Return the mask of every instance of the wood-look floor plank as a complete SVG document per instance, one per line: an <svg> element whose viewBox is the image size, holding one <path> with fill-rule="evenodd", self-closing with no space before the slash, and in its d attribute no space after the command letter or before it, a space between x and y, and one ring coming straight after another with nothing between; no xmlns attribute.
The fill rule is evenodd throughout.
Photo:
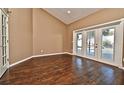
<svg viewBox="0 0 124 93"><path fill-rule="evenodd" d="M43 57L34 58L17 65L10 68L9 68L0 80L0 84L3 85L9 85L7 84L16 85L57 85L73 85L88 84L97 85L95 84L102 85L107 85L105 84L111 85L120 84L124 84L124 71L116 67L111 66L107 65L84 58L82 58L75 56L68 55L62 54L64 55L59 55Z"/></svg>

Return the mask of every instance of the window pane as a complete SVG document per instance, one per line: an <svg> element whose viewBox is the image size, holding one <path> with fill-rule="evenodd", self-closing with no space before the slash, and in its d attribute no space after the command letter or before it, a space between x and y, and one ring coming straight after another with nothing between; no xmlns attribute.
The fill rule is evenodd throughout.
<svg viewBox="0 0 124 93"><path fill-rule="evenodd" d="M95 32L93 31L91 32L87 32L87 55L95 56L95 46L94 48L95 44Z"/></svg>
<svg viewBox="0 0 124 93"><path fill-rule="evenodd" d="M6 53L7 55L6 51L7 53L6 48L7 50L6 45L7 44L6 41L7 40L6 33L6 16L5 18L3 14L2 16L2 43L1 41L2 45L2 50L1 48L2 52L2 59L3 67L6 63Z"/></svg>
<svg viewBox="0 0 124 93"><path fill-rule="evenodd" d="M105 59L112 60L113 60L114 50L114 33L115 29L113 28L109 28L111 29L106 29L102 31L102 48L101 46L102 52L101 51L102 56L101 57Z"/></svg>
<svg viewBox="0 0 124 93"><path fill-rule="evenodd" d="M81 50L82 48L82 33L78 33L77 36L77 51Z"/></svg>

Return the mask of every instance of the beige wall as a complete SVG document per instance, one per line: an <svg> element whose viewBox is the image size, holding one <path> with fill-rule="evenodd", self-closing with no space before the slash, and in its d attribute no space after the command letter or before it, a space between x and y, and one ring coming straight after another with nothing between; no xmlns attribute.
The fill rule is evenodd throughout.
<svg viewBox="0 0 124 93"><path fill-rule="evenodd" d="M19 61L28 57L32 55L32 9L10 9L12 12L9 17L9 45L10 49L9 47L10 53L9 51L10 55L9 53L10 59L10 64L14 63L15 62Z"/></svg>
<svg viewBox="0 0 124 93"><path fill-rule="evenodd" d="M65 42L66 44L67 29L66 25L54 17L48 14L48 13L41 9L21 9L15 8L17 9L10 9L12 12L9 17L9 37L10 55L10 64L11 64L24 59L30 56L35 55L46 54L50 53L54 53L63 52L67 50L66 46ZM39 52L42 50L44 50L44 53Z"/></svg>
<svg viewBox="0 0 124 93"><path fill-rule="evenodd" d="M47 54L52 53L57 53L62 52L66 50L66 46L65 46L64 42L67 42L65 41L66 31L66 25L57 19L50 15L48 13L41 9L33 9L33 55ZM41 51L42 50L45 52L41 53Z"/></svg>
<svg viewBox="0 0 124 93"><path fill-rule="evenodd" d="M43 53L39 52L44 49L44 53L42 54L52 53L65 52L72 52L72 33L74 29L76 29L89 26L114 20L124 17L124 9L104 9L91 15L84 18L80 20L69 25L66 25L60 21L43 10L41 9L9 9L13 12L10 14L9 21L9 26L10 50L10 62L11 64L18 61L33 55L38 55Z"/></svg>
<svg viewBox="0 0 124 93"><path fill-rule="evenodd" d="M72 52L72 46L73 48L72 43L72 37L73 39L72 34L73 30L89 26L98 24L111 21L114 20L119 19L124 17L124 9L104 9L102 10L97 12L84 18L77 21L69 25L68 26L67 30L68 28L68 36L67 40L68 38L67 47L68 52Z"/></svg>

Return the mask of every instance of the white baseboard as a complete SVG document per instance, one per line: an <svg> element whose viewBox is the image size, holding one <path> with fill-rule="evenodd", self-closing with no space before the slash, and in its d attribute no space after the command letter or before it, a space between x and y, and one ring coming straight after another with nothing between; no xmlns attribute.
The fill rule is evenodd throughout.
<svg viewBox="0 0 124 93"><path fill-rule="evenodd" d="M118 67L123 70L124 70L124 67Z"/></svg>
<svg viewBox="0 0 124 93"><path fill-rule="evenodd" d="M24 59L14 63L10 65L9 64L9 68L16 65L26 61L32 58L39 57L50 56L54 55L67 54L64 52L60 52L62 53L54 53L48 54L38 55L34 55Z"/></svg>
<svg viewBox="0 0 124 93"><path fill-rule="evenodd" d="M49 56L56 55L65 54L74 55L73 53L65 52L61 52L59 53L54 53L48 54L38 55L34 55L30 57L24 59L14 63L9 66L10 67L14 66L21 63L26 61L32 58L39 57ZM97 61L97 62L106 64L114 66L124 70L124 67L121 67L111 63L98 61L94 59L91 59L96 61ZM77 56L78 56L80 55L75 55ZM84 56L79 56L82 57ZM86 56L85 58L87 58ZM88 59L90 59L89 57Z"/></svg>
<svg viewBox="0 0 124 93"><path fill-rule="evenodd" d="M35 55L31 56L34 58L35 57L40 57L49 56L56 55L65 54L65 52L61 52L59 53L55 53L47 54L39 55Z"/></svg>
<svg viewBox="0 0 124 93"><path fill-rule="evenodd" d="M96 60L92 58L87 57L79 55L75 55L76 56L77 56L89 59L93 60L97 62L109 65L117 67L123 70L124 70L124 67L120 66L117 65L112 63L101 61ZM75 54L71 53L71 55L73 55Z"/></svg>
<svg viewBox="0 0 124 93"><path fill-rule="evenodd" d="M64 52L64 54L66 54L73 55L73 54L68 52Z"/></svg>
<svg viewBox="0 0 124 93"><path fill-rule="evenodd" d="M14 63L10 65L9 64L9 68L16 65L26 61L32 58L32 56L29 57L24 59Z"/></svg>

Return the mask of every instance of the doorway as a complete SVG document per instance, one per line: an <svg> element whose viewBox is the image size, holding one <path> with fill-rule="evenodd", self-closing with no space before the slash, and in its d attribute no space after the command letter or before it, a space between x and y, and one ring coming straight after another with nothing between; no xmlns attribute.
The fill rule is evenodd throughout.
<svg viewBox="0 0 124 93"><path fill-rule="evenodd" d="M121 66L122 68L123 51L122 53L123 47L123 22L120 22L116 24L109 24L108 26L108 24L104 26L99 26L101 27L95 28L86 29L76 32L78 31L76 31L72 33L76 35L73 35L73 48L76 48L72 50L74 51L72 52L76 55L77 55L91 59L101 62L102 62L118 66L120 67ZM74 38L74 36L77 36L77 38Z"/></svg>

